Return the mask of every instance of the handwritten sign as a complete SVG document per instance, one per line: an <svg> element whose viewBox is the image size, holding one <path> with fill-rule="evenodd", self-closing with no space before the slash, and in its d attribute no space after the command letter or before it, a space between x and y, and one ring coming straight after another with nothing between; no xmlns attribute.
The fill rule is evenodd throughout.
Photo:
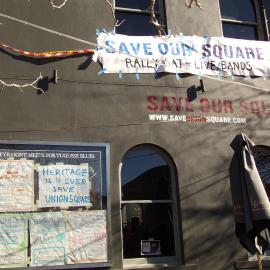
<svg viewBox="0 0 270 270"><path fill-rule="evenodd" d="M64 212L45 212L43 213L35 213L31 215L30 222L30 231L31 253L31 266L58 265L64 265L66 260L66 220Z"/></svg>
<svg viewBox="0 0 270 270"><path fill-rule="evenodd" d="M30 160L0 160L0 212L6 212L10 211L14 212L23 211L29 211L33 210L34 206L34 161Z"/></svg>
<svg viewBox="0 0 270 270"><path fill-rule="evenodd" d="M27 266L28 232L28 220L26 216L21 214L1 214L0 217L0 268L23 267Z"/></svg>
<svg viewBox="0 0 270 270"><path fill-rule="evenodd" d="M79 165L54 165L40 166L38 171L39 173L39 196L38 207L60 207L64 208L74 206L90 206L90 186L89 171L88 164L83 164Z"/></svg>
<svg viewBox="0 0 270 270"><path fill-rule="evenodd" d="M98 211L91 210L93 211L87 211L67 212L67 216L68 246L68 264L83 263L107 262L107 243L106 220L106 211L102 210Z"/></svg>

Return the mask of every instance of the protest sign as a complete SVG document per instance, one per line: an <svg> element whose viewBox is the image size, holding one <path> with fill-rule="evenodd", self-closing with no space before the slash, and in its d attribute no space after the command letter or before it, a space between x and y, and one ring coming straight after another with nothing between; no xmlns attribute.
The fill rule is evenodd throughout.
<svg viewBox="0 0 270 270"><path fill-rule="evenodd" d="M39 208L46 207L60 207L65 208L75 206L91 206L90 199L90 186L89 171L88 164L74 165L62 165L57 165L39 166L38 173L39 171L39 200L37 204Z"/></svg>
<svg viewBox="0 0 270 270"><path fill-rule="evenodd" d="M106 211L102 210L93 211L87 211L67 212L68 249L68 264L83 263L107 262L107 242L106 219Z"/></svg>
<svg viewBox="0 0 270 270"><path fill-rule="evenodd" d="M99 48L94 55L94 59L98 59L103 65L103 69L104 73L154 73L159 72L182 73L188 73L200 75L219 75L228 76L232 75L249 76L270 76L270 46L269 42L244 40L218 37L209 37L187 36L178 35L174 36L130 36L107 33L101 33L98 37L98 42Z"/></svg>
<svg viewBox="0 0 270 270"><path fill-rule="evenodd" d="M28 260L27 256L28 242L28 220L26 216L22 214L1 214L0 217L0 268L25 267L27 266L27 262Z"/></svg>
<svg viewBox="0 0 270 270"><path fill-rule="evenodd" d="M41 213L32 213L30 220L30 232L31 254L31 266L58 265L64 265L66 260L66 223L65 214L62 212L45 212Z"/></svg>
<svg viewBox="0 0 270 270"><path fill-rule="evenodd" d="M30 160L0 160L0 212L6 212L10 211L14 212L23 211L29 211L33 210L34 206L34 161Z"/></svg>

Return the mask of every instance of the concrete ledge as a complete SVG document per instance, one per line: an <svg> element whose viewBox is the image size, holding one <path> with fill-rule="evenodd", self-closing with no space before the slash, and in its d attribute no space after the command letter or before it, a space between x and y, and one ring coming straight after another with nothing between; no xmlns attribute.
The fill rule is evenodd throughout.
<svg viewBox="0 0 270 270"><path fill-rule="evenodd" d="M1 270L41 270L63 270L76 269L80 270L89 269L108 269L112 266L111 265L110 263L95 263L91 264L82 264L70 265L66 265L60 266L62 265L54 266L45 266L31 267L27 267L9 268L1 268Z"/></svg>
<svg viewBox="0 0 270 270"><path fill-rule="evenodd" d="M258 269L258 266L257 261L239 261L235 262L235 269L240 269L251 270ZM270 270L270 260L262 260L262 265L264 270Z"/></svg>
<svg viewBox="0 0 270 270"><path fill-rule="evenodd" d="M172 270L200 270L200 266L196 264L190 264L186 265L156 265L146 266L148 265L137 267L133 267L123 268L126 269L131 270L135 270L139 269L141 270L145 269L150 270L148 269L159 270L165 270L163 269Z"/></svg>

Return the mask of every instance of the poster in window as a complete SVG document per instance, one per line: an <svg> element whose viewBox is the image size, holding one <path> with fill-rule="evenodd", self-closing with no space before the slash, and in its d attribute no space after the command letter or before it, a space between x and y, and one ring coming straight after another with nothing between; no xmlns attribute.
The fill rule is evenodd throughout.
<svg viewBox="0 0 270 270"><path fill-rule="evenodd" d="M53 165L39 166L38 172L39 178L39 199L37 204L39 208L50 207L59 207L63 208L74 207L79 207L84 206L89 207L91 206L90 197L90 187L91 189L89 174L89 166L85 163L86 164L74 165L65 165L59 164Z"/></svg>
<svg viewBox="0 0 270 270"><path fill-rule="evenodd" d="M0 212L11 212L32 211L34 208L34 161L30 160L0 160Z"/></svg>
<svg viewBox="0 0 270 270"><path fill-rule="evenodd" d="M66 221L64 212L41 212L39 213L33 213L30 218L30 233L31 255L31 266L61 265L64 265L66 261Z"/></svg>
<svg viewBox="0 0 270 270"><path fill-rule="evenodd" d="M67 212L68 250L68 264L84 263L107 262L107 242L106 219L106 211L102 210L94 210L88 211Z"/></svg>
<svg viewBox="0 0 270 270"><path fill-rule="evenodd" d="M28 244L28 219L26 215L20 214L0 214L0 268L26 267L28 260L27 254Z"/></svg>
<svg viewBox="0 0 270 270"><path fill-rule="evenodd" d="M141 255L149 255L153 256L157 255L161 255L160 244L160 240L142 240L141 243Z"/></svg>

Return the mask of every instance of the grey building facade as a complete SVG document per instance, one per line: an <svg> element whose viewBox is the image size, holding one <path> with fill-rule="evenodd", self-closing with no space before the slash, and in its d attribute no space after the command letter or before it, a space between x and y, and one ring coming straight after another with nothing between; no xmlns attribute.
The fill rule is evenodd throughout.
<svg viewBox="0 0 270 270"><path fill-rule="evenodd" d="M50 269L69 269L104 268L111 269L160 268L216 270L247 269L257 269L257 263L249 260L247 252L241 247L234 235L234 221L228 171L233 152L229 145L237 134L244 132L258 144L270 145L269 132L270 121L269 78L236 78L232 79L202 78L201 82L196 75L184 74L179 81L175 79L175 74L162 74L156 78L151 74L140 74L140 80L133 74L123 74L122 79L116 74L97 75L102 67L92 60L92 54L86 54L55 58L29 57L3 47L0 51L0 80L7 84L14 83L22 85L34 81L41 73L43 77L36 85L44 91L30 87L22 88L23 92L17 87L4 86L0 94L0 144L6 149L35 149L35 145L44 150L40 145L71 145L77 151L84 151L83 146L106 147L106 207L96 209L105 209L107 214L107 246L108 258L106 262L43 267ZM112 30L114 22L110 5L104 0L68 0L61 9L53 8L48 0L0 0L0 22L1 42L21 50L37 52L72 50L95 48L86 42L96 43L96 28ZM219 0L200 0L203 10L194 4L192 8L188 8L184 0L168 0L160 3L159 10L172 34L222 36L224 24L237 23L221 15ZM125 233L131 220L155 227L158 217L163 229L155 235L142 236L139 240L145 240L145 251L140 241L139 253L128 251L130 246L137 245ZM268 37L266 16L270 4L255 0L256 22L247 26L254 27L258 38L267 41ZM184 122L168 122L158 118L152 121L149 115L181 114L194 117ZM155 161L133 173L131 168L138 168L157 154L161 161ZM151 158L128 164L129 162L145 154ZM163 192L158 193L156 186L165 178L168 184L160 187ZM195 121L201 117L215 117L212 122ZM151 250L153 244L158 244L161 251ZM119 8L116 15L127 10ZM134 184L127 185L132 177ZM59 77L55 81L55 69ZM172 225L165 227L169 219ZM201 104L207 104L207 110ZM265 266L270 265L266 260Z"/></svg>

